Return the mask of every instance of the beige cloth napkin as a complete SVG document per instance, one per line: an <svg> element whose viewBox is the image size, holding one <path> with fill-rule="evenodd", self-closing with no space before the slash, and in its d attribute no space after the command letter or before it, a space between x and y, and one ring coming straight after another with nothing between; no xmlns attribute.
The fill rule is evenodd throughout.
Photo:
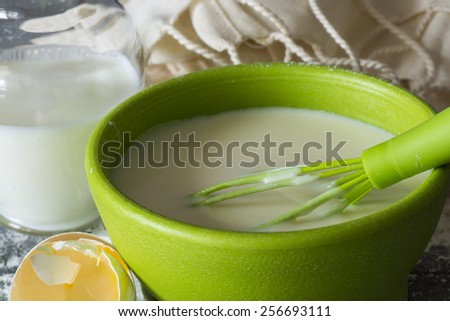
<svg viewBox="0 0 450 321"><path fill-rule="evenodd" d="M446 0L234 0L121 0L124 6L134 20L144 47L147 80L149 84L197 70L224 65L268 61L278 61L311 62L344 67L377 75L396 82L429 101L438 109L450 104L450 91L449 87L450 71L450 1Z"/></svg>

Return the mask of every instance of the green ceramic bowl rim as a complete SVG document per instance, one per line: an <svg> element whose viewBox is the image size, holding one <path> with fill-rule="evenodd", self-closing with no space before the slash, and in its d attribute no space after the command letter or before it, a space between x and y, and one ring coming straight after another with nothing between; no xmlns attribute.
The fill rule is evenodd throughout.
<svg viewBox="0 0 450 321"><path fill-rule="evenodd" d="M135 102L141 101L141 97L172 89L177 84L210 77L214 79L235 73L237 71L250 75L260 70L277 68L281 70L298 68L311 71L318 70L329 70L333 75L346 78L351 81L361 83L375 87L396 91L396 95L402 95L415 99L423 105L428 107L431 116L436 112L429 105L419 98L402 88L375 77L366 74L327 66L303 64L265 63L213 68L168 80L147 88L125 100L102 119L95 129L88 144L86 156L86 169L90 176L90 181L95 180L97 189L101 189L102 194L107 196L108 201L115 203L114 207L120 207L122 212L135 218L143 225L174 237L187 238L191 241L195 241L225 248L245 248L273 250L279 249L320 246L326 244L344 241L350 238L354 239L400 223L410 214L400 210L396 213L397 209L418 199L421 193L425 193L429 186L440 179L449 178L450 165L443 168L435 169L418 188L398 202L387 208L364 217L339 224L307 230L280 232L246 232L222 230L198 226L175 220L147 209L128 198L110 182L100 165L98 156L99 142L104 130L114 118L125 113L130 109L136 108Z"/></svg>

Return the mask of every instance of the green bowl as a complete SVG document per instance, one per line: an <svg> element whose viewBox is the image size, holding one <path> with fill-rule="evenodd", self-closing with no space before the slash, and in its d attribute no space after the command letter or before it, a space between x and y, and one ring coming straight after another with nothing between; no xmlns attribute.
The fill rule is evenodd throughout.
<svg viewBox="0 0 450 321"><path fill-rule="evenodd" d="M239 232L211 229L179 222L144 208L123 195L110 181L111 170L100 167L101 162L111 160L101 150L108 141L120 141L123 132L131 132L131 140L135 139L151 127L168 121L252 107L286 106L296 108L319 109L351 117L399 134L431 117L435 113L426 103L399 87L366 75L327 67L296 64L258 64L219 68L191 74L156 85L137 94L121 104L101 121L92 136L87 150L86 171L95 202L112 241L149 293L160 300L394 300L406 298L408 274L421 256L436 227L449 186L450 165L433 170L425 182L409 195L388 208L368 216L341 224L303 231L266 233Z"/></svg>

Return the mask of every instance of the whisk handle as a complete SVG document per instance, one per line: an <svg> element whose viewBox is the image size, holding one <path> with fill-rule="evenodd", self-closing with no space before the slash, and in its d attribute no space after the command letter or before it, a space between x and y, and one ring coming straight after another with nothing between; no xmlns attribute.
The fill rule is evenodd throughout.
<svg viewBox="0 0 450 321"><path fill-rule="evenodd" d="M378 189L382 189L421 172L450 163L450 107L408 131L389 140L366 150L362 153L362 157L364 168L372 184Z"/></svg>

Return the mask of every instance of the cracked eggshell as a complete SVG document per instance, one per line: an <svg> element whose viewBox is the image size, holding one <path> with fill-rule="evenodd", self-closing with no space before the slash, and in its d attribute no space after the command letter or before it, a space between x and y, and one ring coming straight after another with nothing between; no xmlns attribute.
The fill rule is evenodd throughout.
<svg viewBox="0 0 450 321"><path fill-rule="evenodd" d="M78 301L99 300L115 301L120 300L136 300L136 294L135 285L130 271L126 264L119 254L110 244L99 238L88 233L71 232L56 235L45 240L38 244L27 254L18 268L13 279L10 295L10 300L74 300Z"/></svg>

